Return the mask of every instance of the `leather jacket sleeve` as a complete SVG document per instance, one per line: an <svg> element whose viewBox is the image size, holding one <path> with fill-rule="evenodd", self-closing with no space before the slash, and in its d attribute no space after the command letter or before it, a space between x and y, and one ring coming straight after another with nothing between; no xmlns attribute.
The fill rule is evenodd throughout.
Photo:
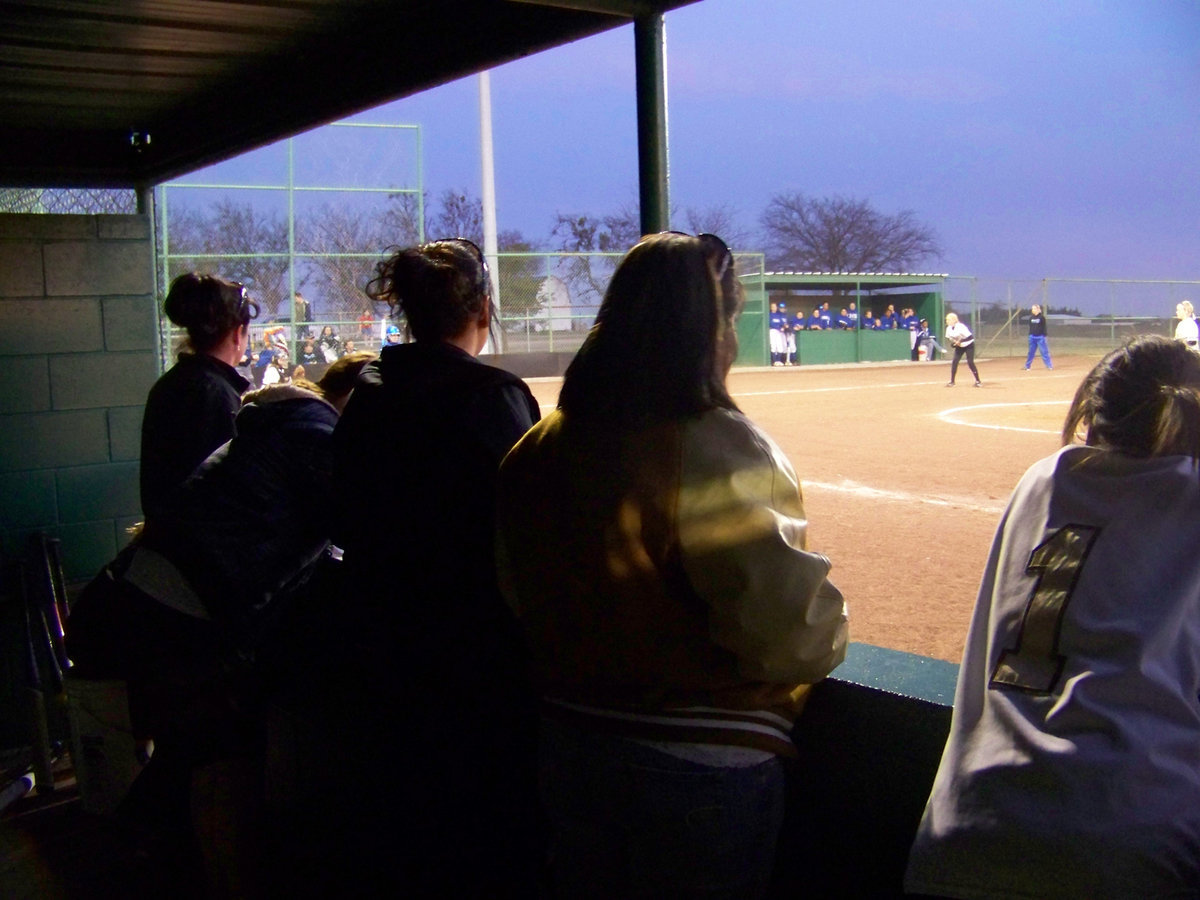
<svg viewBox="0 0 1200 900"><path fill-rule="evenodd" d="M757 681L813 683L827 675L844 659L848 638L847 611L842 595L826 577L832 565L826 556L806 550L806 520L797 476L781 450L746 418L735 412L713 411L686 425L683 440L677 519L683 568L694 590L709 607L712 640L736 654L742 675Z"/></svg>

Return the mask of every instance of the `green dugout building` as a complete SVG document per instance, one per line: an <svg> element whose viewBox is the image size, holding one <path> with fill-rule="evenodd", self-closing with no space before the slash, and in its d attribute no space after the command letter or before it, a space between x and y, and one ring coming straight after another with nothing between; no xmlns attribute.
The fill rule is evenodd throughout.
<svg viewBox="0 0 1200 900"><path fill-rule="evenodd" d="M918 317L928 319L933 333L940 338L944 317L943 288L947 274L928 274L764 272L763 279L767 302L786 302L789 317L800 310L807 316L827 302L835 321L841 310L854 303L859 313L859 328L852 330L803 331L796 334L797 363L803 365L911 359L910 333L906 330L875 331L867 327L864 318L869 311L879 318L890 303L898 311L911 306ZM769 362L768 335L763 334L762 364ZM749 363L750 359L739 359L740 363Z"/></svg>

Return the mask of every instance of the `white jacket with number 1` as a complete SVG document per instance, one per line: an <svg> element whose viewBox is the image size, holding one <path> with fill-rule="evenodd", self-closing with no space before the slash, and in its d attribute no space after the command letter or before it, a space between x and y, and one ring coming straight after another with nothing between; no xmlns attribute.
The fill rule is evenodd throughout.
<svg viewBox="0 0 1200 900"><path fill-rule="evenodd" d="M1139 458L1073 445L1033 465L1018 485L993 542L960 671L950 737L912 850L905 884L908 891L954 897L1136 898L1196 896L1200 875L1200 480L1190 458Z"/></svg>

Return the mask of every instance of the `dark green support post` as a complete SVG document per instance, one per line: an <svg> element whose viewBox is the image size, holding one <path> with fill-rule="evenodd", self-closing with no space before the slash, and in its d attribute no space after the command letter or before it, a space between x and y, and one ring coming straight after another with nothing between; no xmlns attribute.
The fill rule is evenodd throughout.
<svg viewBox="0 0 1200 900"><path fill-rule="evenodd" d="M670 230L665 53L665 37L664 18L660 15L640 16L635 21L636 83L638 134L640 223L643 235Z"/></svg>

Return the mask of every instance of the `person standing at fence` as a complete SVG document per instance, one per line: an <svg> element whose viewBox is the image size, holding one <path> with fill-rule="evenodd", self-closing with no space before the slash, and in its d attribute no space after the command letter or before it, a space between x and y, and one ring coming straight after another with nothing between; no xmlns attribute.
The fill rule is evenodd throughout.
<svg viewBox="0 0 1200 900"><path fill-rule="evenodd" d="M905 888L920 895L1010 898L1195 898L1200 879L1200 608L1199 522L1200 494L1200 357L1163 335L1137 337L1099 362L1078 387L1062 429L1063 448L1029 468L1016 488L991 546L958 677L949 738L909 859Z"/></svg>
<svg viewBox="0 0 1200 900"><path fill-rule="evenodd" d="M1032 304L1028 323L1029 331L1029 347L1024 369L1029 371L1036 353L1040 353L1041 359L1047 369L1053 369L1050 353L1048 348L1046 318L1039 304Z"/></svg>
<svg viewBox="0 0 1200 900"><path fill-rule="evenodd" d="M361 727L384 749L394 788L358 798L364 805L356 824L355 861L412 896L533 896L537 836L535 772L536 703L527 681L525 653L514 616L499 593L494 566L494 511L496 479L502 457L540 416L538 404L521 378L478 360L497 320L488 268L481 250L468 239L453 238L398 250L380 263L366 290L371 299L389 304L393 321L402 321L412 342L388 345L363 373L334 434L334 482L345 500L333 541L342 548L350 598L343 605L356 628L351 665L362 668ZM365 513L360 502L364 474L372 468L387 489L374 508Z"/></svg>
<svg viewBox="0 0 1200 900"><path fill-rule="evenodd" d="M1176 306L1176 317L1180 320L1175 331L1175 340L1182 342L1193 350L1198 350L1198 338L1200 338L1200 330L1194 317L1194 311L1192 303L1186 299Z"/></svg>
<svg viewBox="0 0 1200 900"><path fill-rule="evenodd" d="M951 345L953 349L953 356L951 366L951 378L946 387L951 387L955 385L957 372L960 361L965 354L968 367L975 378L974 387L981 387L980 377L974 359L975 337L967 325L959 320L956 314L952 312L946 315L946 339Z"/></svg>
<svg viewBox="0 0 1200 900"><path fill-rule="evenodd" d="M297 341L312 338L311 324L312 320L311 303L298 291L294 293L293 302L294 309L293 316L294 333Z"/></svg>
<svg viewBox="0 0 1200 900"><path fill-rule="evenodd" d="M544 699L539 757L541 792L550 826L551 894L560 897L760 897L770 878L784 802L782 757L796 754L789 735L808 689L842 661L848 635L843 597L828 580L829 559L806 548L806 519L796 474L776 444L737 409L725 385L737 348L736 321L743 299L732 256L721 238L667 233L645 237L617 264L592 331L565 374L558 409L531 430L505 459L500 473L497 558L502 588L523 625Z"/></svg>

